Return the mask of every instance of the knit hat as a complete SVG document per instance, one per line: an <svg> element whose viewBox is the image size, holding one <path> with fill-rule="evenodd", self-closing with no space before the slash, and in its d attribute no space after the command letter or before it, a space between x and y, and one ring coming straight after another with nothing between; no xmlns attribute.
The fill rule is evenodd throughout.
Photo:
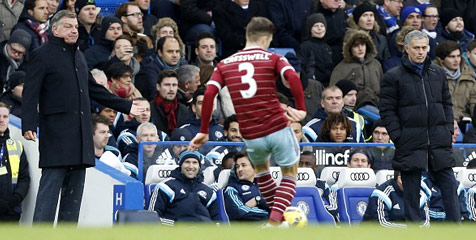
<svg viewBox="0 0 476 240"><path fill-rule="evenodd" d="M113 16L107 16L109 17L104 17L101 24L101 36L104 37L109 27L114 23L120 23L118 24L122 25L122 21L118 18Z"/></svg>
<svg viewBox="0 0 476 240"><path fill-rule="evenodd" d="M416 7L412 6L408 6L404 8L403 9L400 16L400 22L403 26L403 24L408 16L412 13L416 13L420 14L421 17L422 15L422 13L420 9Z"/></svg>
<svg viewBox="0 0 476 240"><path fill-rule="evenodd" d="M381 119L379 119L375 121L374 122L371 129L371 134L372 134L376 127L386 127L384 123Z"/></svg>
<svg viewBox="0 0 476 240"><path fill-rule="evenodd" d="M375 9L372 5L367 2L364 3L358 6L354 9L352 13L354 21L357 23L358 23L361 16L362 15L366 12L373 12L375 15Z"/></svg>
<svg viewBox="0 0 476 240"><path fill-rule="evenodd" d="M297 73L301 72L301 63L300 61L294 53L290 52L289 52L285 54L285 57L288 61L290 65L294 68Z"/></svg>
<svg viewBox="0 0 476 240"><path fill-rule="evenodd" d="M358 91L357 87L354 82L353 82L349 80L344 79L339 81L336 84L337 87L343 92L343 96L347 95L351 90L355 90Z"/></svg>
<svg viewBox="0 0 476 240"><path fill-rule="evenodd" d="M172 132L171 139L169 140L174 141L189 141L193 139L193 137L189 130L182 128L177 128Z"/></svg>
<svg viewBox="0 0 476 240"><path fill-rule="evenodd" d="M192 158L197 160L199 164L200 168L201 166L201 158L202 160L201 154L197 151L190 151L186 150L182 152L181 153L179 159L179 163L178 161L179 167L180 167L186 159Z"/></svg>
<svg viewBox="0 0 476 240"><path fill-rule="evenodd" d="M96 6L95 0L76 0L75 5L75 10L76 14L80 14L79 13L83 7L87 6L88 5L92 5Z"/></svg>
<svg viewBox="0 0 476 240"><path fill-rule="evenodd" d="M319 23L325 24L324 25L327 31L327 23L325 18L323 14L319 13L315 13L307 17L305 28L306 32L302 33L305 38L311 37L311 30L314 25L314 24Z"/></svg>
<svg viewBox="0 0 476 240"><path fill-rule="evenodd" d="M24 83L25 77L26 77L26 73L23 71L14 71L10 76L8 80L8 87L7 91L11 91L12 90L17 86L23 83Z"/></svg>
<svg viewBox="0 0 476 240"><path fill-rule="evenodd" d="M98 114L100 114L101 111L106 108L105 106L100 104L93 100L92 99L91 104L92 112Z"/></svg>
<svg viewBox="0 0 476 240"><path fill-rule="evenodd" d="M443 28L446 27L451 20L457 17L463 17L463 15L458 10L451 8L447 8L443 10L440 15L440 21Z"/></svg>
<svg viewBox="0 0 476 240"><path fill-rule="evenodd" d="M22 29L16 29L11 35L9 41L8 39L8 44L16 43L19 44L27 49L31 48L30 47L31 41L31 36L29 33Z"/></svg>

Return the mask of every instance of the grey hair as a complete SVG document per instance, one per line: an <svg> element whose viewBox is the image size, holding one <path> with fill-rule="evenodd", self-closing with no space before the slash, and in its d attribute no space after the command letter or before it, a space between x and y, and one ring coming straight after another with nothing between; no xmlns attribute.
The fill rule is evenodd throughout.
<svg viewBox="0 0 476 240"><path fill-rule="evenodd" d="M140 136L141 132L142 134L143 129L152 129L156 131L154 132L158 135L157 131L157 127L153 123L149 122L145 122L141 124L140 124L137 129L136 136Z"/></svg>
<svg viewBox="0 0 476 240"><path fill-rule="evenodd" d="M60 24L62 19L66 17L67 18L72 18L76 19L77 17L77 15L75 13L71 12L68 10L60 10L55 14L51 20L51 25L59 28Z"/></svg>
<svg viewBox="0 0 476 240"><path fill-rule="evenodd" d="M177 70L178 76L178 80L179 84L184 84L187 82L194 80L195 76L194 75L195 73L200 72L200 68L194 65L183 65Z"/></svg>
<svg viewBox="0 0 476 240"><path fill-rule="evenodd" d="M410 32L405 36L405 38L404 42L407 47L410 47L410 44L411 40L426 39L428 42L429 40L428 35L423 32L416 30L414 30Z"/></svg>

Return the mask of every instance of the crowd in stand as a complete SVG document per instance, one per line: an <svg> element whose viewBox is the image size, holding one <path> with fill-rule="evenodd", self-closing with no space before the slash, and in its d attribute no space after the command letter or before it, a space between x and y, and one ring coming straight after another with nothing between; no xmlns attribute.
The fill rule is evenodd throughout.
<svg viewBox="0 0 476 240"><path fill-rule="evenodd" d="M215 179L223 169L232 169L229 185L224 191L226 206L233 206L228 212L233 220L266 220L269 209L254 183L253 165L240 146L204 146L197 152L187 152L185 145L144 145L144 159L138 159L139 142L190 141L200 130L202 104L206 85L218 61L228 58L243 48L245 43L245 28L252 17L260 16L269 18L277 28L271 47L293 49L284 56L300 75L308 114L304 121L290 123L300 143L321 142L392 143L384 123L371 117L379 114L380 84L384 73L399 65L407 54L404 50L405 35L414 30L424 32L429 40L429 58L445 72L453 107L455 127L453 144L460 133L464 134L463 143L476 143L473 129L466 130L466 125L476 118L476 16L476 0L453 0L441 1L419 0L194 0L138 0L121 3L113 16L102 17L99 6L92 0L1 0L0 8L0 100L12 115L22 118L22 93L30 56L52 38L50 22L56 12L64 8L75 13L79 22L77 47L82 51L88 68L96 82L118 97L136 101L146 110L140 115L135 116L119 112L92 101L91 106L95 158L134 178L139 178L139 171L145 174L150 165L179 165L173 173L174 182L161 183L152 196L149 209L158 211L164 224L172 224L176 221L211 221L217 218L213 191L189 179L201 179L202 170L213 166ZM301 160L302 166L314 168L318 177L321 168L328 166L369 167L376 171L392 168L392 161L395 151L393 147L375 147L360 151L340 146L324 149L335 156L330 160L316 155L318 147L303 146ZM243 142L229 92L226 87L219 91L210 125L209 139L213 141ZM401 181L397 172L394 180L379 187L372 196L365 218L379 220L382 225L400 226L391 222L403 220L403 212L394 213L392 207L383 211L380 204L401 201ZM0 213L18 216L20 209L14 207L24 198L25 190L11 196L0 194ZM336 188L318 181L317 187L321 189L329 210L337 220L335 197ZM283 108L296 105L288 86L278 76L276 85ZM182 199L178 197L181 187L203 194L197 203L190 197ZM199 204L199 213L184 213L181 204ZM422 214L431 218L442 214L431 214L435 207L431 201L428 206L422 206ZM458 166L470 166L469 161L461 154ZM351 150L347 157L340 162L335 155ZM462 215L467 219L475 220L473 214L462 209ZM431 176L426 176L424 185L431 189ZM144 161L140 171L138 161Z"/></svg>

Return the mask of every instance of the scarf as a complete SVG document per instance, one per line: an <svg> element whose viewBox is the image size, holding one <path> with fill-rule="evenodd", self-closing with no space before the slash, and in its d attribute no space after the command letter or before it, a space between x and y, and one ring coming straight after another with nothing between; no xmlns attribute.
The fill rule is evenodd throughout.
<svg viewBox="0 0 476 240"><path fill-rule="evenodd" d="M175 115L175 111L178 107L178 101L175 97L174 101L168 101L164 99L157 93L154 100L157 105L163 110L166 115L167 119L167 128L169 132L172 132L177 126L177 121Z"/></svg>
<svg viewBox="0 0 476 240"><path fill-rule="evenodd" d="M114 82L112 81L108 81L108 84L111 91L116 95L122 98L128 99L132 99L131 100L134 98L133 94L134 96L135 87L132 85L126 88L120 86Z"/></svg>
<svg viewBox="0 0 476 240"><path fill-rule="evenodd" d="M436 39L437 35L437 32L435 30L431 31L425 30L427 29L422 29L422 33L423 32L428 36L433 39Z"/></svg>
<svg viewBox="0 0 476 240"><path fill-rule="evenodd" d="M452 81L453 87L457 86L456 85L456 83L458 79L461 75L461 69L459 66L458 69L454 72L453 72L449 70L445 67L442 68L445 70L446 74Z"/></svg>
<svg viewBox="0 0 476 240"><path fill-rule="evenodd" d="M396 17L392 17L382 6L378 5L376 5L376 8L378 12L384 19L385 23L387 27L387 34L389 34L393 32L398 29L399 29L399 26L397 22L398 22Z"/></svg>
<svg viewBox="0 0 476 240"><path fill-rule="evenodd" d="M4 84L3 88L4 87L6 90L8 87L8 82L10 75L18 69L21 64L23 60L23 59L17 62L15 60L11 59L9 55L8 56L7 45L6 43L3 49L3 54L6 58L10 64L8 68L7 67L7 72Z"/></svg>
<svg viewBox="0 0 476 240"><path fill-rule="evenodd" d="M40 38L40 44L43 44L47 42L48 40L48 34L49 24L48 22L41 24L38 23L33 21L30 19L26 19L25 21L30 28L36 32L36 33Z"/></svg>
<svg viewBox="0 0 476 240"><path fill-rule="evenodd" d="M177 65L173 66L169 65L163 61L162 60L157 54L156 57L156 58L159 64L159 68L163 70L172 70L176 71L181 65L181 61L178 62Z"/></svg>

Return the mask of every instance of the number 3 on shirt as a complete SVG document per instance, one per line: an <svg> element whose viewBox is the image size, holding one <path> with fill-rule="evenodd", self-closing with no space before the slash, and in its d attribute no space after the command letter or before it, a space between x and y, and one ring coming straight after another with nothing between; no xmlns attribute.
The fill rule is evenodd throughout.
<svg viewBox="0 0 476 240"><path fill-rule="evenodd" d="M240 92L243 98L246 99L253 97L256 94L257 88L256 80L253 78L254 72L254 67L252 63L246 62L244 63L239 64L238 68L239 72L244 71L246 71L245 75L241 76L241 82L245 84L249 84L249 88L246 90L240 90Z"/></svg>

